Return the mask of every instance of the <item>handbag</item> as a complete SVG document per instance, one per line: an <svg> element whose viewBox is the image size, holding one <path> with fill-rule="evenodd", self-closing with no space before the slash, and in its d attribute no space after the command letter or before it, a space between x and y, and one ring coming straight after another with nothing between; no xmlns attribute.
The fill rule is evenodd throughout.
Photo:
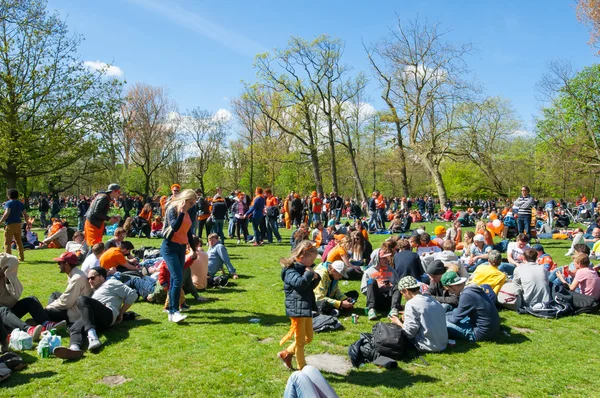
<svg viewBox="0 0 600 398"><path fill-rule="evenodd" d="M170 241L173 236L174 232L170 224L170 219L168 214L166 214L165 221L162 231L163 238L169 241Z"/></svg>

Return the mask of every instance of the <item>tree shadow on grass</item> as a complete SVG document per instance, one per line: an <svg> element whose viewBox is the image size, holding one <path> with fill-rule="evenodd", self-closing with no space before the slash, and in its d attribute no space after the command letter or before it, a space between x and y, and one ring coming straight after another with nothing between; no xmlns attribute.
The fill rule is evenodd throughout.
<svg viewBox="0 0 600 398"><path fill-rule="evenodd" d="M58 264L54 261L50 260L38 260L34 261L28 261L29 264L51 264L55 265Z"/></svg>
<svg viewBox="0 0 600 398"><path fill-rule="evenodd" d="M210 288L203 291L203 293L212 294L225 294L234 293L245 292L248 290L239 288L231 289L236 286L229 286L228 284L228 286L221 289L217 288Z"/></svg>
<svg viewBox="0 0 600 398"><path fill-rule="evenodd" d="M331 373L327 373L327 378L331 381L342 383L358 385L368 387L386 387L399 389L411 386L416 383L436 382L440 379L425 375L417 375L400 368L395 369L379 372L359 372L353 369L348 375L343 376Z"/></svg>
<svg viewBox="0 0 600 398"><path fill-rule="evenodd" d="M287 316L268 314L257 312L247 312L248 315L231 315L203 317L202 319L196 322L189 322L195 324L234 324L234 323L250 325L254 323L249 321L252 319L257 319L261 320L257 324L264 326L284 325L290 322ZM198 312L203 314L218 313L222 314L224 312L230 313L233 312L244 312L242 311L222 310L212 309L208 309L205 311L199 310Z"/></svg>
<svg viewBox="0 0 600 398"><path fill-rule="evenodd" d="M51 377L58 373L57 372L51 371L45 371L33 373L29 373L25 370L23 371L13 372L10 378L1 384L0 385L0 390L28 383L32 379L38 380L42 378Z"/></svg>
<svg viewBox="0 0 600 398"><path fill-rule="evenodd" d="M94 354L97 354L103 351L106 346L117 344L121 341L129 337L130 331L131 330L144 326L161 323L147 318L143 318L141 319L137 319L134 321L125 321L106 330L101 333L105 337L105 341L103 345L98 349L94 351ZM87 344L87 339L84 339L84 346L88 345ZM89 354L89 351L86 351L86 354Z"/></svg>

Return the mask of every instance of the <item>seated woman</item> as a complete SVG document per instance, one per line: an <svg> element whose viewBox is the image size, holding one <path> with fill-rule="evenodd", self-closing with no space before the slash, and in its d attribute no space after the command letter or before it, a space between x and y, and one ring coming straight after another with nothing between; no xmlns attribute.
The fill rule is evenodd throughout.
<svg viewBox="0 0 600 398"><path fill-rule="evenodd" d="M67 229L63 224L60 219L54 219L52 225L48 229L48 235L42 243L42 247L53 248L64 248L68 242L68 238Z"/></svg>
<svg viewBox="0 0 600 398"><path fill-rule="evenodd" d="M369 259L373 247L366 241L364 239L362 235L359 231L354 231L350 233L349 241L347 247L348 251L347 253L350 259L350 263L353 267L346 269L350 280L359 280L362 276L362 272L366 265L365 260ZM369 246L369 251L367 247L367 246Z"/></svg>
<svg viewBox="0 0 600 398"><path fill-rule="evenodd" d="M41 242L38 239L38 235L31 230L33 219L23 224L22 229L22 237L23 245L24 249L35 249L41 246ZM17 248L14 244L13 249Z"/></svg>
<svg viewBox="0 0 600 398"><path fill-rule="evenodd" d="M393 233L397 233L401 232L402 224L402 219L400 215L396 214L392 220L388 228L389 231Z"/></svg>
<svg viewBox="0 0 600 398"><path fill-rule="evenodd" d="M156 216L153 222L152 221L150 237L153 238L162 238L162 234L163 224L162 219L160 216Z"/></svg>
<svg viewBox="0 0 600 398"><path fill-rule="evenodd" d="M153 217L152 207L150 203L146 203L143 207L141 212L137 215L141 218L145 219L148 223L149 225L152 221L152 215Z"/></svg>
<svg viewBox="0 0 600 398"><path fill-rule="evenodd" d="M291 250L294 250L297 244L302 241L305 240L309 240L309 228L307 224L303 223L301 223L296 231L294 231L291 237Z"/></svg>
<svg viewBox="0 0 600 398"><path fill-rule="evenodd" d="M350 275L351 274L356 277L362 277L363 272L361 267L351 263L350 258L349 252L351 245L351 238L345 235L340 241L339 236L335 236L338 242L336 246L328 252L326 260L328 263L332 263L335 261L341 261L345 264L346 268L346 272ZM356 231L354 237L354 244L355 250L359 251L357 243L358 235L358 231ZM361 254L362 257L362 251Z"/></svg>

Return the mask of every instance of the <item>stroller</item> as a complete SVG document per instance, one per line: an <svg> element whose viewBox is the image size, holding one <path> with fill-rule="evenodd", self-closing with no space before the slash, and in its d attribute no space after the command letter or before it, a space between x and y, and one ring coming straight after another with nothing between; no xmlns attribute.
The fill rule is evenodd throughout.
<svg viewBox="0 0 600 398"><path fill-rule="evenodd" d="M579 211L577 215L579 222L583 222L588 221L592 219L594 215L594 209L591 202L590 204L589 202L582 205L578 208Z"/></svg>
<svg viewBox="0 0 600 398"><path fill-rule="evenodd" d="M517 223L515 218L511 216L506 216L503 220L504 225L503 238L504 239L513 239L517 237L518 236L518 232Z"/></svg>

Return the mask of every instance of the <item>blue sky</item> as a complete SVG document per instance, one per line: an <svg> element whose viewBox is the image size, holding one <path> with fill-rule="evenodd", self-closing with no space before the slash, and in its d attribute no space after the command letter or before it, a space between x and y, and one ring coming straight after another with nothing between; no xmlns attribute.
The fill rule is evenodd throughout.
<svg viewBox="0 0 600 398"><path fill-rule="evenodd" d="M532 119L539 107L534 86L546 71L548 61L556 58L569 60L578 68L600 61L587 44L588 36L586 29L576 19L573 2L568 0L488 1L399 0L395 1L277 1L255 0L238 1L162 0L49 0L49 9L55 9L67 20L70 30L82 34L85 39L79 51L83 60L106 62L117 66L128 83L140 82L168 87L172 98L178 103L180 112L197 106L214 111L230 108L230 99L240 94L242 87L241 80L253 81L256 76L251 64L256 53L284 47L292 34L309 40L323 33L346 40L344 61L356 71L370 71L361 42L372 43L385 36L397 23L396 14L402 18L412 18L418 14L421 19L440 23L443 29L449 30L448 39L457 42L472 42L479 50L467 60L473 75L489 95L497 95L511 100L528 130L532 129ZM382 108L378 90L373 86L369 95L375 108Z"/></svg>

